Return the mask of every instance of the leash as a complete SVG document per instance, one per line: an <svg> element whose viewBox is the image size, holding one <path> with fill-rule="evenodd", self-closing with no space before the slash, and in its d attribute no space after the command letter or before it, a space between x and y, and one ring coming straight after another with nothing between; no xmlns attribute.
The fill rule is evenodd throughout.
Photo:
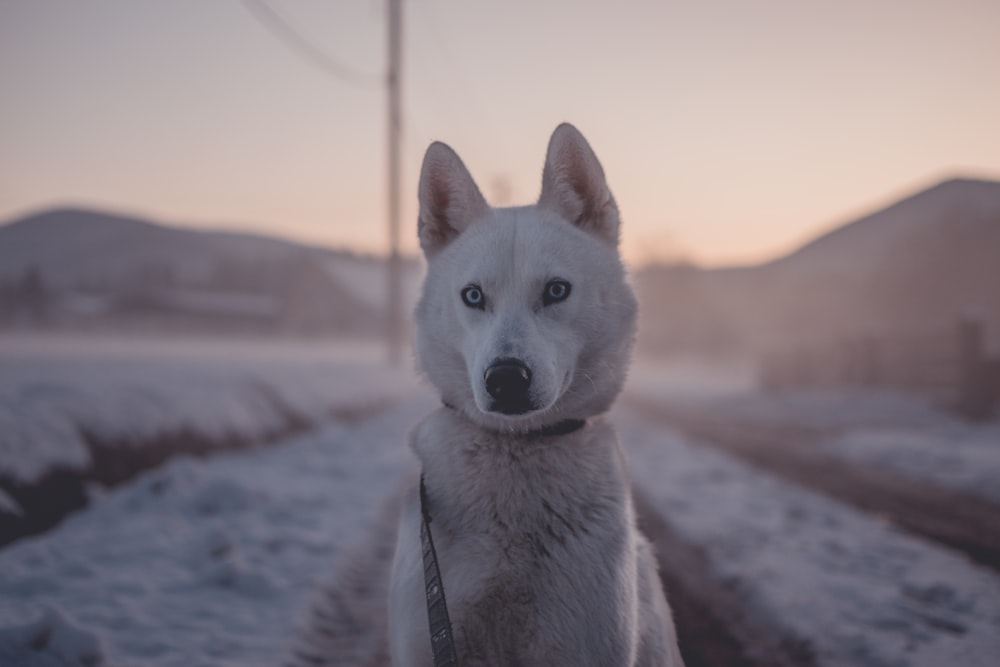
<svg viewBox="0 0 1000 667"><path fill-rule="evenodd" d="M422 549L427 608L434 667L458 667L457 655L450 618L448 613L443 584L430 528L431 518L428 508L428 503L424 479L421 474L419 491L422 521L420 533ZM561 436L577 431L587 423L583 419L567 419L550 426L524 434L528 436L544 437ZM453 409L453 407L445 403L446 407Z"/></svg>
<svg viewBox="0 0 1000 667"><path fill-rule="evenodd" d="M433 650L434 667L458 667L457 655L445 598L444 590L430 528L431 518L427 508L428 505L423 475L420 477L420 499L422 519L420 532L423 556L425 587L432 652Z"/></svg>

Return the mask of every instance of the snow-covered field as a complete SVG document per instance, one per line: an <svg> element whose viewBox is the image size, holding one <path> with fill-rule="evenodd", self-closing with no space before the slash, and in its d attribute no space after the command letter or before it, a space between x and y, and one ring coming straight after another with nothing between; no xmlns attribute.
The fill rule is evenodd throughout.
<svg viewBox="0 0 1000 667"><path fill-rule="evenodd" d="M1000 424L973 425L943 420L935 425L921 428L907 427L862 428L853 430L822 445L825 451L863 465L870 465L910 478L929 482L938 486L979 496L1000 505Z"/></svg>
<svg viewBox="0 0 1000 667"><path fill-rule="evenodd" d="M693 362L653 365L638 362L626 390L658 403L678 406L693 405L700 411L712 414L719 420L730 420L739 423L804 427L826 435L820 445L825 453L862 465L872 466L910 479L928 482L948 489L982 497L1000 504L1000 421L971 423L926 398L887 391L805 390L773 394L755 393L752 367L744 366L710 365Z"/></svg>
<svg viewBox="0 0 1000 667"><path fill-rule="evenodd" d="M895 665L918 667L993 665L1000 654L1000 576L975 565L961 555L904 534L883 522L825 497L761 473L721 453L687 441L626 411L618 416L619 429L631 461L634 482L647 492L662 513L684 539L704 547L714 573L744 594L755 614L812 649L818 665L847 667Z"/></svg>
<svg viewBox="0 0 1000 667"><path fill-rule="evenodd" d="M90 464L87 437L112 445L140 447L164 435L194 432L209 442L235 438L249 443L286 428L290 419L321 420L333 410L362 409L413 387L412 373L390 371L378 362L385 353L376 345L311 342L266 343L242 341L133 340L122 338L0 337L0 476L31 483L57 466L79 470Z"/></svg>
<svg viewBox="0 0 1000 667"><path fill-rule="evenodd" d="M417 397L352 428L332 424L269 449L221 454L208 460L178 459L110 492L45 536L23 540L0 552L0 648L0 664L33 666L94 664L175 666L210 665L274 665L289 652L315 587L339 567L339 559L360 541L416 463L405 445L408 428L435 404L426 397Z"/></svg>
<svg viewBox="0 0 1000 667"><path fill-rule="evenodd" d="M21 540L0 551L0 665L47 667L57 665L275 665L289 652L318 588L360 553L416 465L405 444L408 429L437 402L409 373L385 371L375 349L291 348L266 360L256 345L224 351L210 346L169 356L165 350L130 365L108 350L120 371L98 377L89 392L87 379L103 366L99 357L80 359L70 352L43 378L31 374L49 361L21 353L0 355L4 369L23 365L19 381L0 379L23 402L57 410L83 400L88 408L72 414L90 416L116 434L145 434L152 428L138 412L114 410L116 397L153 392L148 407L162 403L173 418L159 429L182 423L213 429L229 423L257 426L258 398L244 387L262 381L321 426L268 448L218 454L206 459L178 458L110 491L95 491L92 504L44 535ZM704 550L711 572L739 592L750 613L789 639L808 647L819 667L993 666L1000 651L1000 576L939 545L903 533L877 518L773 477L720 452L687 440L623 406L612 413L630 459L634 479L679 537ZM798 414L838 426L850 444L829 444L846 458L895 461L908 445L863 445L876 433L924 432L937 439L915 446L922 451L945 451L968 467L980 464L989 442L949 448L952 436L988 437L988 427L964 427L928 411L900 407L889 420L872 402L827 399L798 397ZM395 398L393 406L350 425L322 420L332 397L338 400ZM674 398L687 382L640 371L629 389L661 398ZM707 376L699 386L700 395L744 391L739 381ZM8 406L7 418L20 424L39 423L44 412L21 412ZM64 431L37 434L53 452L63 446ZM0 448L0 468L16 470L15 450ZM141 368L172 378L153 391ZM762 399L745 410L794 412ZM22 388L34 382L41 388L36 399ZM68 383L64 403L50 397ZM212 400L231 407L214 416ZM185 384L199 399L184 402Z"/></svg>

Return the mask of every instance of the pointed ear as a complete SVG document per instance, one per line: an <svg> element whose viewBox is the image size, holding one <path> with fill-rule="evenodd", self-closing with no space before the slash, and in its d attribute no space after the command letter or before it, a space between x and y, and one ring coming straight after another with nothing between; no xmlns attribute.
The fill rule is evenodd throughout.
<svg viewBox="0 0 1000 667"><path fill-rule="evenodd" d="M422 249L428 258L444 247L476 219L486 214L490 208L458 155L448 146L440 142L433 142L425 153L419 184L419 204L418 235Z"/></svg>
<svg viewBox="0 0 1000 667"><path fill-rule="evenodd" d="M555 212L575 225L612 243L617 245L619 233L619 216L617 206L607 185L602 167L583 135L572 125L564 122L555 129L549 143L543 174L542 190L538 206Z"/></svg>

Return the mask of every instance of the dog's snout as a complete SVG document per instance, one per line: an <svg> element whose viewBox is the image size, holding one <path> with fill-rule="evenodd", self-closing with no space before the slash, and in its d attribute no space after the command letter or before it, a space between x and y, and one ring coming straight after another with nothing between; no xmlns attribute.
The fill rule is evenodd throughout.
<svg viewBox="0 0 1000 667"><path fill-rule="evenodd" d="M528 399L528 392L531 382L531 371L524 363L516 359L499 359L490 365L485 371L484 378L487 391L494 400L496 409L505 414L519 414L530 410L530 403Z"/></svg>

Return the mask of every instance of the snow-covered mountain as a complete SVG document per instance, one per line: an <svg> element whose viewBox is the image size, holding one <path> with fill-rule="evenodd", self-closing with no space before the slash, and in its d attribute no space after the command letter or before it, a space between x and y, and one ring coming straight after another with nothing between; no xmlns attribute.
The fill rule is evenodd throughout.
<svg viewBox="0 0 1000 667"><path fill-rule="evenodd" d="M62 208L35 213L0 226L0 325L48 325L69 328L106 326L163 330L236 330L251 333L365 333L381 328L386 290L384 262L379 258L299 244L272 237L242 233L185 229L134 217L93 210ZM405 277L414 278L420 270L416 261L405 262ZM415 287L404 296L412 303ZM415 286L417 280L408 278L407 285Z"/></svg>
<svg viewBox="0 0 1000 667"><path fill-rule="evenodd" d="M643 303L645 342L662 349L754 350L820 342L857 334L931 333L952 330L956 319L971 313L984 319L991 336L998 338L1000 315L1000 182L953 178L834 229L784 257L758 266L708 270L687 266L656 266L645 269L637 276Z"/></svg>

